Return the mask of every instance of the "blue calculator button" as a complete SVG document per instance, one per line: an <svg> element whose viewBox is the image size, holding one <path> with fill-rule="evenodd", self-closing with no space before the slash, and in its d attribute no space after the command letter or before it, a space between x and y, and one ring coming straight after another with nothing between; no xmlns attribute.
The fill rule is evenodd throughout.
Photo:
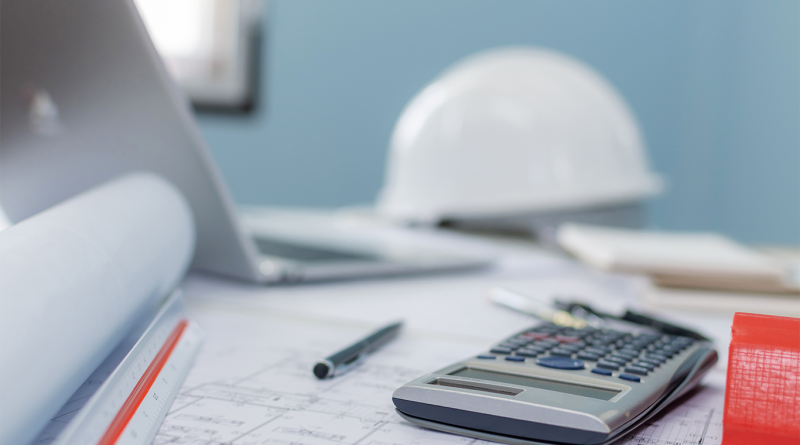
<svg viewBox="0 0 800 445"><path fill-rule="evenodd" d="M601 368L594 368L590 371L593 373L602 375L607 376L611 376L613 371L605 369Z"/></svg>
<svg viewBox="0 0 800 445"><path fill-rule="evenodd" d="M635 382L640 382L641 380L639 376L637 376L629 374L620 374L618 377L621 379L630 381Z"/></svg>
<svg viewBox="0 0 800 445"><path fill-rule="evenodd" d="M580 360L564 357L551 356L547 357L544 357L537 359L536 363L541 366L550 368L566 370L577 370L584 369L584 362Z"/></svg>
<svg viewBox="0 0 800 445"><path fill-rule="evenodd" d="M496 356L492 355L478 355L477 358L480 359L488 359L486 360L492 359L496 359Z"/></svg>
<svg viewBox="0 0 800 445"><path fill-rule="evenodd" d="M523 362L525 361L525 357L515 356L509 356L505 357L505 360L510 361Z"/></svg>

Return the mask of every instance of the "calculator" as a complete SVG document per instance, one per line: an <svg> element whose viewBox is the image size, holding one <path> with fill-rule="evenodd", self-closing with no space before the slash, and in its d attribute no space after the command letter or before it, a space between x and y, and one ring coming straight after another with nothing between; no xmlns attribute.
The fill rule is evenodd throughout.
<svg viewBox="0 0 800 445"><path fill-rule="evenodd" d="M717 354L710 342L625 325L614 329L586 327L578 329L543 323L506 338L487 351L418 378L397 389L393 394L393 402L399 414L407 420L426 427L488 440L519 444L606 444L614 441L641 424L673 401L693 388L717 361Z"/></svg>

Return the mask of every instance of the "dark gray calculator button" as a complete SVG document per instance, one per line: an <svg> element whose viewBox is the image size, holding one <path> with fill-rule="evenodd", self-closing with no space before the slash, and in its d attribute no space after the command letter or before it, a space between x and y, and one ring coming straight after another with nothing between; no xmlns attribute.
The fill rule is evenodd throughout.
<svg viewBox="0 0 800 445"><path fill-rule="evenodd" d="M624 358L611 356L604 359L607 361L616 363L620 366L621 366L630 361Z"/></svg>
<svg viewBox="0 0 800 445"><path fill-rule="evenodd" d="M517 356L509 356L505 357L505 360L510 361L522 362L525 361L525 357Z"/></svg>
<svg viewBox="0 0 800 445"><path fill-rule="evenodd" d="M559 348L555 348L550 351L550 355L553 356L566 357L570 357L574 353L571 351Z"/></svg>
<svg viewBox="0 0 800 445"><path fill-rule="evenodd" d="M545 333L529 332L527 332L521 335L529 339L535 340L539 340L544 339L549 337L549 334Z"/></svg>
<svg viewBox="0 0 800 445"><path fill-rule="evenodd" d="M480 359L496 359L496 356L492 355L478 355L477 358Z"/></svg>
<svg viewBox="0 0 800 445"><path fill-rule="evenodd" d="M634 375L626 374L620 374L618 377L621 379L630 381L635 382L639 382L641 381L640 377Z"/></svg>
<svg viewBox="0 0 800 445"><path fill-rule="evenodd" d="M657 354L651 353L653 354L648 354L643 358L649 359L660 360L661 362L666 361L668 357L667 357L663 355Z"/></svg>
<svg viewBox="0 0 800 445"><path fill-rule="evenodd" d="M621 357L626 359L629 361L634 358L638 356L638 354L636 353L628 353L619 351L615 351L615 352L611 354L611 356L616 357Z"/></svg>
<svg viewBox="0 0 800 445"><path fill-rule="evenodd" d="M639 367L631 366L625 368L625 372L631 373L632 374L636 374L645 376L647 375L649 371L647 369Z"/></svg>
<svg viewBox="0 0 800 445"><path fill-rule="evenodd" d="M509 354L512 352L510 348L504 347L495 347L490 350L490 352L498 354Z"/></svg>
<svg viewBox="0 0 800 445"><path fill-rule="evenodd" d="M593 354L601 355L601 356L606 354L611 350L604 348L591 347L584 350L584 352L592 353Z"/></svg>
<svg viewBox="0 0 800 445"><path fill-rule="evenodd" d="M577 370L584 369L584 362L580 360L572 359L564 357L550 356L537 359L536 363L541 366L550 368L566 370Z"/></svg>
<svg viewBox="0 0 800 445"><path fill-rule="evenodd" d="M522 349L524 350L519 350L514 353L518 356L527 357L536 357L542 353L537 351L526 350Z"/></svg>
<svg viewBox="0 0 800 445"><path fill-rule="evenodd" d="M596 365L598 367L606 369L615 370L619 369L620 365L614 362L609 361L605 360L599 360Z"/></svg>
<svg viewBox="0 0 800 445"><path fill-rule="evenodd" d="M610 376L612 375L612 371L607 369L599 368L594 368L590 371L593 373L602 375L606 376Z"/></svg>
<svg viewBox="0 0 800 445"><path fill-rule="evenodd" d="M656 366L656 365L646 362L638 361L636 362L631 364L631 366L634 366L643 368L647 369L651 372Z"/></svg>
<svg viewBox="0 0 800 445"><path fill-rule="evenodd" d="M649 363L655 366L659 366L664 362L662 361L645 358L641 358L643 359L639 359L639 362Z"/></svg>
<svg viewBox="0 0 800 445"><path fill-rule="evenodd" d="M556 335L556 339L564 343L572 343L577 342L581 339L580 338L576 336L567 335L559 334L561 335Z"/></svg>
<svg viewBox="0 0 800 445"><path fill-rule="evenodd" d="M577 354L577 358L583 360L597 361L598 360L600 356L599 355L585 352L582 352Z"/></svg>

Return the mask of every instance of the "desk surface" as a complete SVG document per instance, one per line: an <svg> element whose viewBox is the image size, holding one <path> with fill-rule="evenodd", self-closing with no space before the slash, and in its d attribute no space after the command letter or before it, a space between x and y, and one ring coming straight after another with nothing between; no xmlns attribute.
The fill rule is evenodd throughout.
<svg viewBox="0 0 800 445"><path fill-rule="evenodd" d="M214 444L225 442L260 444L420 444L485 443L417 428L395 415L390 399L392 390L424 373L484 350L497 340L536 323L531 318L491 304L483 293L490 286L503 286L537 298L574 297L611 311L636 304L635 295L641 284L639 280L599 273L533 247L513 247L505 249L498 267L475 273L276 287L260 287L197 275L190 276L185 284L189 309L207 333L207 344L159 434L156 443ZM621 443L633 444L645 438L653 445L704 436L706 445L719 443L725 357L716 371L707 376L708 385L680 407ZM311 376L313 362L383 323L400 318L407 322L401 337L369 358L365 364L345 376L321 382ZM732 314L695 315L664 311L657 314L685 324L715 339L724 356Z"/></svg>

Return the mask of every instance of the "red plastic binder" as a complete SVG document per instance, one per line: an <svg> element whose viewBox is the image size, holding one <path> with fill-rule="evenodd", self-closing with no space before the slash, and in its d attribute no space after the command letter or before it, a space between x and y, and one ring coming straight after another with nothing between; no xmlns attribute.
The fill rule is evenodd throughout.
<svg viewBox="0 0 800 445"><path fill-rule="evenodd" d="M723 428L723 445L752 445L759 444L782 445L800 445L800 319L744 313L736 313L734 317L728 365Z"/></svg>

